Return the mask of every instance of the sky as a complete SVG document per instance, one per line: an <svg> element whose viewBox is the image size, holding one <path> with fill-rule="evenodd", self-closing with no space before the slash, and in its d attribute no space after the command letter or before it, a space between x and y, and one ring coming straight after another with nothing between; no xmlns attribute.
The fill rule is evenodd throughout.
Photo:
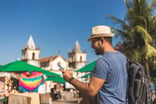
<svg viewBox="0 0 156 104"><path fill-rule="evenodd" d="M58 53L66 59L68 58L68 50L72 51L74 46L77 39L83 52L85 49L87 53L87 64L95 60L99 57L95 55L94 51L91 47L91 43L86 40L90 37L92 27L98 25L106 25L111 26L116 25L106 16L110 14L122 19L126 15L126 10L124 0L0 0L0 65L3 65L13 61L17 60L17 58L21 58L22 54L21 50L25 47L31 34L36 46L40 48L40 56L41 58L50 56L54 56L58 54ZM116 43L117 39L113 39L113 44Z"/></svg>

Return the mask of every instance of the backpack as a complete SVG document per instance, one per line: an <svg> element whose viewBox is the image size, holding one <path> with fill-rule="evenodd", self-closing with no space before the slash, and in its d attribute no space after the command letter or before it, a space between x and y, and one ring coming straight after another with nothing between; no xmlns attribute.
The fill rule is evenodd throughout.
<svg viewBox="0 0 156 104"><path fill-rule="evenodd" d="M130 61L128 60L127 68L128 76L128 88L127 92L128 91L127 95L128 99L128 104L153 104L152 101L152 90L149 79L147 78L145 74L144 67L140 64L138 62Z"/></svg>

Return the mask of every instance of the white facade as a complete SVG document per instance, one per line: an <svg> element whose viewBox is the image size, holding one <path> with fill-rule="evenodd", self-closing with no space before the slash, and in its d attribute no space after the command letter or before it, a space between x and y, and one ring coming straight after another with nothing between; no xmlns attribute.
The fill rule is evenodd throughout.
<svg viewBox="0 0 156 104"><path fill-rule="evenodd" d="M32 37L33 36L30 36L25 48L22 49L22 60L32 65L40 67L40 61L39 63L40 55L40 49L38 48L36 48L34 41Z"/></svg>
<svg viewBox="0 0 156 104"><path fill-rule="evenodd" d="M74 72L77 70L81 68L86 65L87 61L87 55L85 51L82 52L81 48L77 40L76 42L72 52L68 52L68 60L65 60L61 55L45 57L44 58L40 58L40 48L36 48L35 43L32 37L33 36L30 36L25 48L22 49L22 60L32 65L34 65L42 68L43 69L56 73L62 75L62 73L59 69L58 64L59 64L65 69L63 70L68 70L72 72L74 77L81 80L80 77L80 76L84 75L84 73L80 73ZM46 85L47 87L46 91L49 92L50 92L50 88L54 86L55 82L54 84L52 81L46 81ZM68 85L67 83L67 87L70 87L69 83Z"/></svg>
<svg viewBox="0 0 156 104"><path fill-rule="evenodd" d="M59 70L58 64L59 64L66 70L68 67L68 62L65 60L59 55L60 56L57 56L55 60L51 61L51 70L52 68L55 72L55 70Z"/></svg>
<svg viewBox="0 0 156 104"><path fill-rule="evenodd" d="M69 66L70 69L74 69L75 71L81 68L86 65L87 61L87 55L85 51L83 53L82 51L78 41L77 40L73 49L72 52L68 52L68 56Z"/></svg>
<svg viewBox="0 0 156 104"><path fill-rule="evenodd" d="M59 69L58 64L60 64L66 71L68 68L68 61L67 61L60 55L56 55L58 56L52 56L44 58L41 58L40 60L41 68L42 68L49 71L62 75L62 73ZM55 85L53 84L57 84L52 82L52 81L46 81L47 89L48 94L50 90L53 86Z"/></svg>
<svg viewBox="0 0 156 104"><path fill-rule="evenodd" d="M75 53L75 61L78 62L77 65L77 67L75 68L79 69L86 65L86 62L87 58L86 60L87 56L86 53Z"/></svg>
<svg viewBox="0 0 156 104"><path fill-rule="evenodd" d="M54 72L58 74L63 74L59 71L59 67L58 64L60 64L66 71L68 68L68 61L64 59L61 55L56 55L58 56L54 56L43 58L40 59L41 68L46 69L44 70L48 70Z"/></svg>

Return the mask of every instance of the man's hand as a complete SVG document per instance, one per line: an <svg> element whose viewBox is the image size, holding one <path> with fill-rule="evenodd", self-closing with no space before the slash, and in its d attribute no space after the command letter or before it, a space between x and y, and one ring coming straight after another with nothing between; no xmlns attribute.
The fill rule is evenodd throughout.
<svg viewBox="0 0 156 104"><path fill-rule="evenodd" d="M62 72L64 80L65 79L68 83L69 81L69 79L73 77L72 73L68 71L63 70L65 69L59 64L61 63L58 63L59 70Z"/></svg>
<svg viewBox="0 0 156 104"><path fill-rule="evenodd" d="M70 71L60 70L62 72L64 80L65 79L68 83L69 81L69 79L73 77L73 75Z"/></svg>

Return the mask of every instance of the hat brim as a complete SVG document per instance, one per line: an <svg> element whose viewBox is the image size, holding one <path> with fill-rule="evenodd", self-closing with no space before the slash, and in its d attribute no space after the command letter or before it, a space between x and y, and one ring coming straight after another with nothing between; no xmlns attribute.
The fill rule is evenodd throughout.
<svg viewBox="0 0 156 104"><path fill-rule="evenodd" d="M102 37L114 37L114 36L113 32L112 34L92 34L91 37L88 38L88 41L90 41L95 38Z"/></svg>

